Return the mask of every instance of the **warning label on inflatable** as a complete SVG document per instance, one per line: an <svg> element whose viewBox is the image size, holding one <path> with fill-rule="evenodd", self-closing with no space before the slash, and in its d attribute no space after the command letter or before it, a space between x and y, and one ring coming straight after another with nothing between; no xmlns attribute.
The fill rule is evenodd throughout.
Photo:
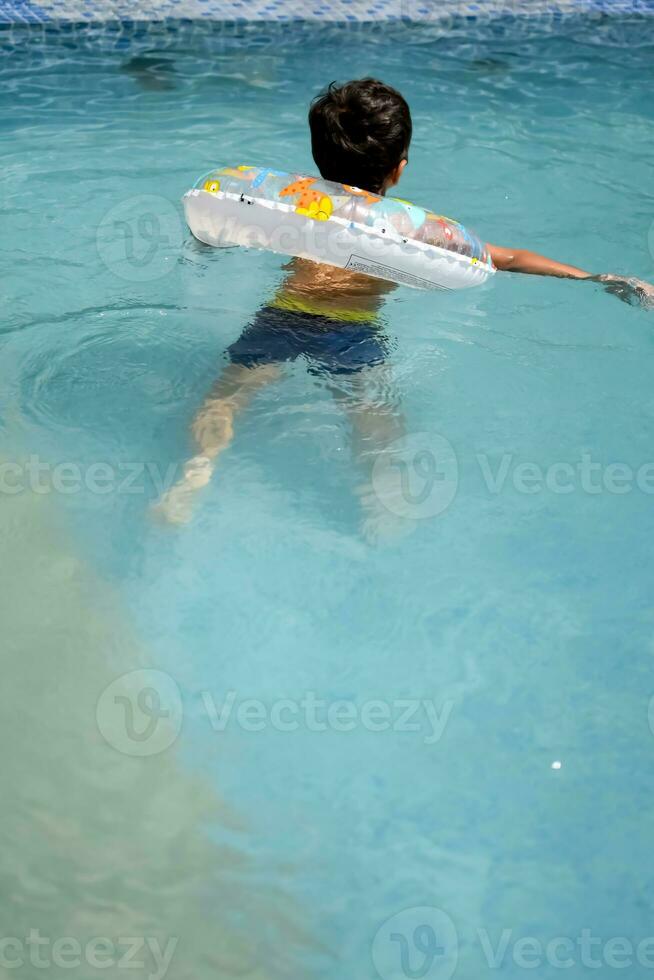
<svg viewBox="0 0 654 980"><path fill-rule="evenodd" d="M351 254L345 268L352 271L358 272L372 276L402 283L419 288L428 289L448 289L441 285L395 268L376 262L371 261L355 254Z"/></svg>

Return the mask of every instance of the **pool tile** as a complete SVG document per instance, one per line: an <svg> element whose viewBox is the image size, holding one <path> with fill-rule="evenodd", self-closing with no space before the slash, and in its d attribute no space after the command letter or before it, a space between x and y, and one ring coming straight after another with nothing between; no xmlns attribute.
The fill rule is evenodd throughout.
<svg viewBox="0 0 654 980"><path fill-rule="evenodd" d="M393 21L403 19L436 22L455 15L471 19L510 14L516 16L541 15L553 18L586 11L623 13L630 12L654 14L654 0L534 0L383 0L332 0L328 3L310 4L303 0L249 0L245 5L237 0L172 0L172 9L178 19L193 21L201 17L221 21L265 21L274 18L348 22ZM130 22L161 21L171 9L171 3L160 0L0 0L0 23L45 23L53 21L75 22L80 20Z"/></svg>

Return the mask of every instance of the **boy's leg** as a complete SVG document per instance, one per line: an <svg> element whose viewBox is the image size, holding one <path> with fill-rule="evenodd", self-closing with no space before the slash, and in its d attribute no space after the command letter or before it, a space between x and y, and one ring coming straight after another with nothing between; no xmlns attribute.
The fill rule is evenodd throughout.
<svg viewBox="0 0 654 980"><path fill-rule="evenodd" d="M362 533L372 543L397 537L413 529L410 523L392 513L384 503L384 489L374 477L375 461L406 433L405 421L399 398L394 392L389 365L379 364L347 377L347 384L341 387L331 386L332 394L351 426L353 458L362 471L363 479L357 490L362 511Z"/></svg>
<svg viewBox="0 0 654 980"><path fill-rule="evenodd" d="M285 326L278 310L263 306L257 311L251 324L246 327L241 335L226 351L230 361L194 418L191 429L198 451L185 465L183 477L166 493L154 509L156 514L174 523L184 523L190 519L195 494L210 482L218 457L232 441L234 417L244 409L257 392L280 376L282 363L294 359L297 355L292 342L292 335L279 327Z"/></svg>
<svg viewBox="0 0 654 980"><path fill-rule="evenodd" d="M246 407L258 391L279 378L282 369L277 362L252 367L231 363L225 370L216 383L192 422L191 429L198 452L184 464L183 477L168 490L154 508L155 513L171 523L185 523L191 518L194 495L210 482L218 457L230 444L233 438L233 426L236 415Z"/></svg>

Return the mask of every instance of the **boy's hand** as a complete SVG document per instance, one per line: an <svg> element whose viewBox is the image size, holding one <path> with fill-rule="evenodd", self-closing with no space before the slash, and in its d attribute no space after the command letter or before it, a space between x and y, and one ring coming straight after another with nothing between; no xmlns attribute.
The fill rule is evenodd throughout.
<svg viewBox="0 0 654 980"><path fill-rule="evenodd" d="M488 244L487 246L494 264L498 270L559 277L589 280L603 284L608 291L630 305L641 305L649 309L654 309L654 286L648 283L633 277L623 277L610 274L593 275L579 268L560 263L535 253L520 249L510 249Z"/></svg>
<svg viewBox="0 0 654 980"><path fill-rule="evenodd" d="M607 291L630 305L641 305L648 309L654 309L654 285L633 277L622 277L610 274L595 275L592 279L605 285Z"/></svg>

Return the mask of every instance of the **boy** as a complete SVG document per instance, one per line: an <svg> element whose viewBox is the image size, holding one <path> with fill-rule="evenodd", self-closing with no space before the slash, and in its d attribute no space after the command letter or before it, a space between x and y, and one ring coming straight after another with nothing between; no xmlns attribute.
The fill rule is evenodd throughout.
<svg viewBox="0 0 654 980"><path fill-rule="evenodd" d="M392 284L340 269L294 258L286 267L287 277L274 299L256 314L253 322L227 352L230 361L191 426L199 451L185 466L183 478L165 494L157 509L168 520L181 523L190 517L193 494L209 482L218 456L232 441L234 419L258 390L280 376L280 364L304 356L313 370L335 375L364 376L363 369L381 365L385 359L388 342L380 330L377 314L385 293L394 288ZM397 184L407 163L413 125L408 105L399 92L377 80L368 78L339 85L333 83L310 104L309 121L313 158L322 177L381 195ZM607 282L607 288L627 301L654 295L654 288L635 280L625 280L612 276L595 276L577 267L561 263L529 251L487 245L497 270ZM358 443L360 460L369 466L375 450L402 436L402 421L396 410L362 394L352 396L352 383L349 396L343 396L341 384L333 389L349 416ZM375 523L381 515L368 481L361 496L367 521Z"/></svg>

